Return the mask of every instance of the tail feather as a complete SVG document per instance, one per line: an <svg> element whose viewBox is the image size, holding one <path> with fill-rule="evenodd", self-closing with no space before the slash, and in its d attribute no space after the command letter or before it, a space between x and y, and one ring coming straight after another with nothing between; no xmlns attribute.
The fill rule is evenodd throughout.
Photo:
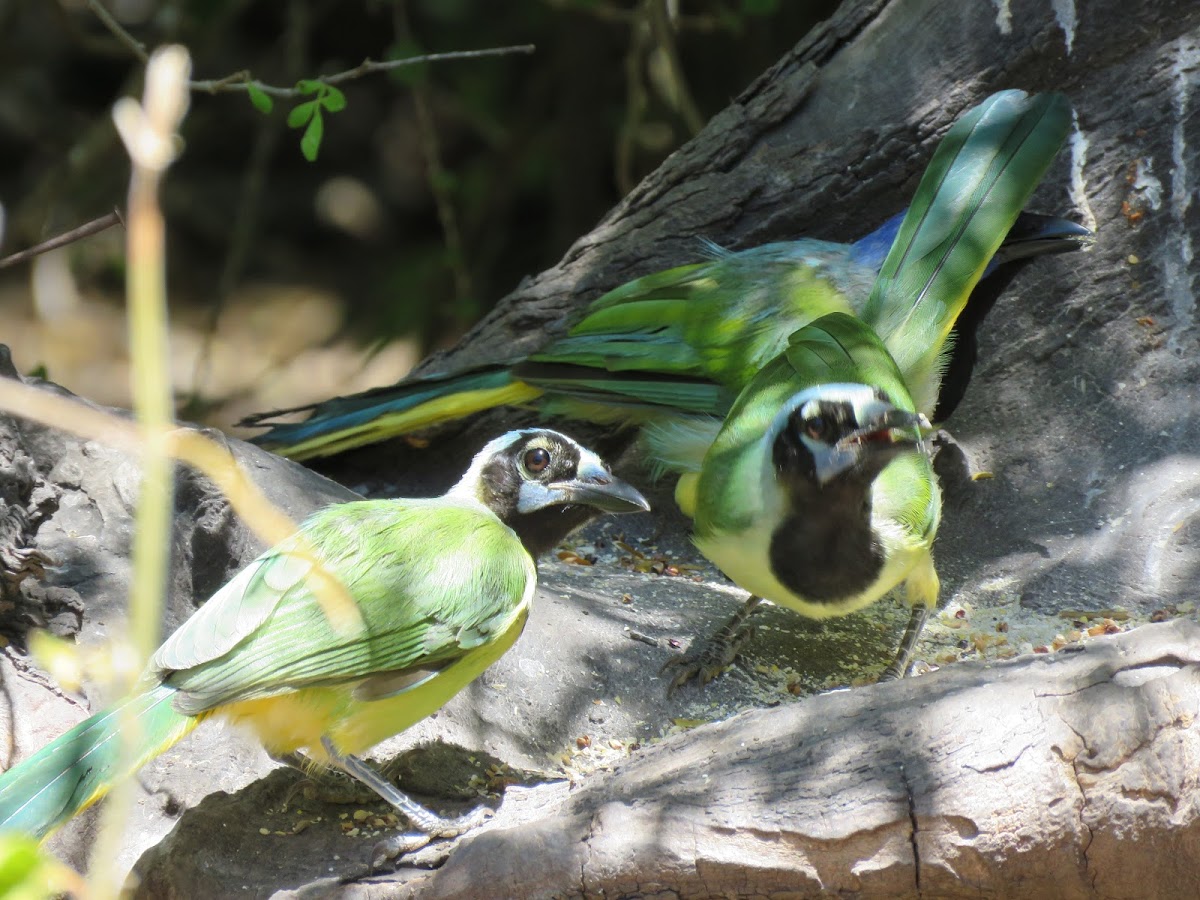
<svg viewBox="0 0 1200 900"><path fill-rule="evenodd" d="M942 141L928 167L863 312L863 318L883 338L910 384L919 409L929 414L935 399L947 337L976 283L1064 141L1071 122L1070 103L1060 94L1027 95L1020 91L1004 91L993 95L960 119Z"/></svg>
<svg viewBox="0 0 1200 900"><path fill-rule="evenodd" d="M315 404L309 417L304 422L276 424L268 431L253 438L254 442L297 460L328 455L442 423L493 407L527 403L541 395L542 390L515 379L507 368L489 367L412 380L351 397L335 398ZM270 424L261 416L240 424Z"/></svg>
<svg viewBox="0 0 1200 900"><path fill-rule="evenodd" d="M181 739L197 725L200 719L179 714L170 701L175 689L161 686L92 716L33 755L0 775L0 830L16 830L41 839L103 796L117 778L131 773ZM138 729L135 754L125 757L120 729L125 722Z"/></svg>

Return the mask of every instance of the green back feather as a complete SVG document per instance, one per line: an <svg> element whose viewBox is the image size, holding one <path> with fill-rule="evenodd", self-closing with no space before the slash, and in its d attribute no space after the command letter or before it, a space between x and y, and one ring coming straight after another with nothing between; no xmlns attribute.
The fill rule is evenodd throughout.
<svg viewBox="0 0 1200 900"><path fill-rule="evenodd" d="M837 311L853 312L848 298L864 298L875 272L853 262L851 246L808 240L764 246L734 254L723 253L709 262L677 268L638 279L603 296L590 307L588 315L565 336L513 369L516 376L551 393L575 396L582 387L593 403L609 392L616 404L629 404L631 400L696 413L723 415L732 399L763 366L786 346L788 335L822 315Z"/></svg>

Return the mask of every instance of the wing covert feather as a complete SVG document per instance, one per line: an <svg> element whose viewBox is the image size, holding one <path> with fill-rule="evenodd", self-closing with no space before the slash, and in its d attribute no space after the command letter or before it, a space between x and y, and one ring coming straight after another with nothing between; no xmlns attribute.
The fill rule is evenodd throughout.
<svg viewBox="0 0 1200 900"><path fill-rule="evenodd" d="M313 685L352 682L372 674L433 665L450 660L490 640L509 626L528 602L536 579L533 563L513 532L483 508L439 500L365 501L330 507L310 517L302 529L329 571L342 581L362 612L364 629L349 636L332 629L303 577L304 564L285 551L273 551L251 565L244 591L221 590L209 603L220 602L211 614L191 618L153 660L162 679L180 690L179 711L193 714L238 700L270 696ZM238 616L237 628L225 627L218 641L210 641L205 628L222 624L225 611Z"/></svg>

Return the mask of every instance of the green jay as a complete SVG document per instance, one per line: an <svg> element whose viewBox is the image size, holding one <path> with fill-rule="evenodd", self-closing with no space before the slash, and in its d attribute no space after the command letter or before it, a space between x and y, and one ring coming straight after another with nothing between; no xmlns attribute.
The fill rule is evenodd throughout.
<svg viewBox="0 0 1200 900"><path fill-rule="evenodd" d="M461 832L481 820L480 814L445 820L411 800L356 755L435 712L511 647L526 622L536 583L535 558L556 543L563 510L626 512L650 509L640 492L613 475L597 455L556 431L534 429L509 432L491 441L475 457L460 481L440 498L355 501L320 509L301 526L302 545L294 537L268 550L227 583L159 647L143 673L138 692L118 706L99 712L0 776L0 827L42 837L102 796L116 777L131 773L212 716L249 726L275 758L336 767L359 779L404 815L416 830L396 837L383 851L388 857ZM362 627L351 632L332 627L313 591L314 560L345 587L361 615ZM119 730L123 719L137 728L135 755L124 758Z"/></svg>
<svg viewBox="0 0 1200 900"><path fill-rule="evenodd" d="M842 615L866 607L902 583L913 612L898 654L884 678L903 676L929 611L936 606L939 584L931 553L940 518L940 492L922 436L937 403L952 328L982 272L1063 143L1071 121L1070 105L1062 95L1005 91L993 95L961 117L945 136L930 162L859 318L831 312L791 335L787 349L755 374L723 420L654 426L646 438L654 455L682 474L676 494L682 508L694 516L694 541L703 554L753 596L716 635L667 663L679 669L670 690L695 675L706 681L733 659L739 642L751 633L744 621L763 598L814 618Z"/></svg>
<svg viewBox="0 0 1200 900"><path fill-rule="evenodd" d="M931 424L917 409L898 367L879 337L862 321L844 313L831 313L793 334L788 349L759 372L720 425L694 435L696 453L703 453L694 473L683 475L677 493L682 509L693 517L693 540L700 551L752 597L713 635L668 660L663 672L675 669L668 694L695 676L705 683L729 666L753 630L746 622L763 598L815 619L849 614L873 603L902 583L914 612L896 658L882 676L887 679L903 676L929 610L937 604L939 583L931 552L940 518L940 494L924 438Z"/></svg>
<svg viewBox="0 0 1200 900"><path fill-rule="evenodd" d="M309 411L304 422L277 424L253 440L296 460L320 457L411 432L497 406L534 406L546 414L634 426L696 416L721 416L758 370L784 349L793 332L829 311L860 313L904 218L902 213L853 245L806 239L729 252L710 244L711 259L639 278L593 301L585 317L566 334L529 357L437 375L411 378L397 384L290 410L254 415L239 424L259 426L282 414ZM973 293L955 348L935 421L945 421L964 392L975 356L974 329L1015 273L1036 256L1078 249L1091 234L1087 229L1063 219L1023 213L989 263L988 275Z"/></svg>

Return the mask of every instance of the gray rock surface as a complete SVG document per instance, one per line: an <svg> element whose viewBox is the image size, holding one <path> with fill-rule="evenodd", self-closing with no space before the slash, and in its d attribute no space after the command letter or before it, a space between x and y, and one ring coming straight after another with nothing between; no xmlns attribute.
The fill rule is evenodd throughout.
<svg viewBox="0 0 1200 900"><path fill-rule="evenodd" d="M752 710L647 750L574 791L561 783L512 792L501 818L461 842L442 868L385 886L378 879L340 888L338 896L395 898L669 896L1042 897L1191 897L1200 892L1200 874L1192 863L1200 846L1200 800L1195 769L1185 763L1200 751L1200 626L1181 620L1098 641L1080 651L987 665L969 663L916 679L819 696L778 709ZM276 897L313 897L313 892L281 892Z"/></svg>
<svg viewBox="0 0 1200 900"><path fill-rule="evenodd" d="M906 203L937 138L962 110L998 87L1065 90L1077 109L1078 129L1032 205L1041 211L1075 211L1098 235L1091 252L1037 262L1018 277L981 331L980 367L951 427L957 445L938 460L948 501L936 551L946 607L919 650L926 667L945 669L907 683L799 699L816 688L871 681L887 660L904 617L889 604L822 627L770 609L744 668L666 701L656 671L673 647L725 619L742 596L695 557L664 486L655 513L593 525L574 545L594 566L548 559L531 624L512 652L435 717L381 748L382 757L438 737L465 750L413 756L405 783L429 790L434 806L470 806L484 789L512 782L489 829L462 840L436 875L415 870L361 879L382 808L283 802L296 781L226 730L207 726L151 768L121 862L130 864L178 819L172 835L139 860L143 896L458 896L611 894L917 896L956 896L1196 896L1186 863L1195 858L1196 629L1185 623L1105 637L1157 618L1194 617L1200 487L1195 263L1200 7L1185 0L1149 4L850 0L582 239L557 266L527 281L455 351L476 360L534 346L602 291L635 276L696 258L696 235L738 247L805 234L845 240L870 228ZM126 462L92 446L73 449L80 471L55 486L61 451L22 425L17 445L0 435L4 502L29 510L24 542L47 553L76 551L67 570L5 586L6 616L97 640L123 602L130 474ZM483 441L513 420L496 414L423 451L395 444L338 462L344 483L407 494L444 488ZM171 623L254 552L218 502L199 490L181 520ZM25 753L85 713L83 701L58 694L10 646L3 667L16 753ZM296 513L336 495L293 467L241 448L269 488L291 491ZM54 845L78 862L89 843L86 823L64 831ZM657 559L702 567L675 575L641 572ZM414 863L441 865L447 846L426 849ZM604 444L612 437L581 430L588 442Z"/></svg>

